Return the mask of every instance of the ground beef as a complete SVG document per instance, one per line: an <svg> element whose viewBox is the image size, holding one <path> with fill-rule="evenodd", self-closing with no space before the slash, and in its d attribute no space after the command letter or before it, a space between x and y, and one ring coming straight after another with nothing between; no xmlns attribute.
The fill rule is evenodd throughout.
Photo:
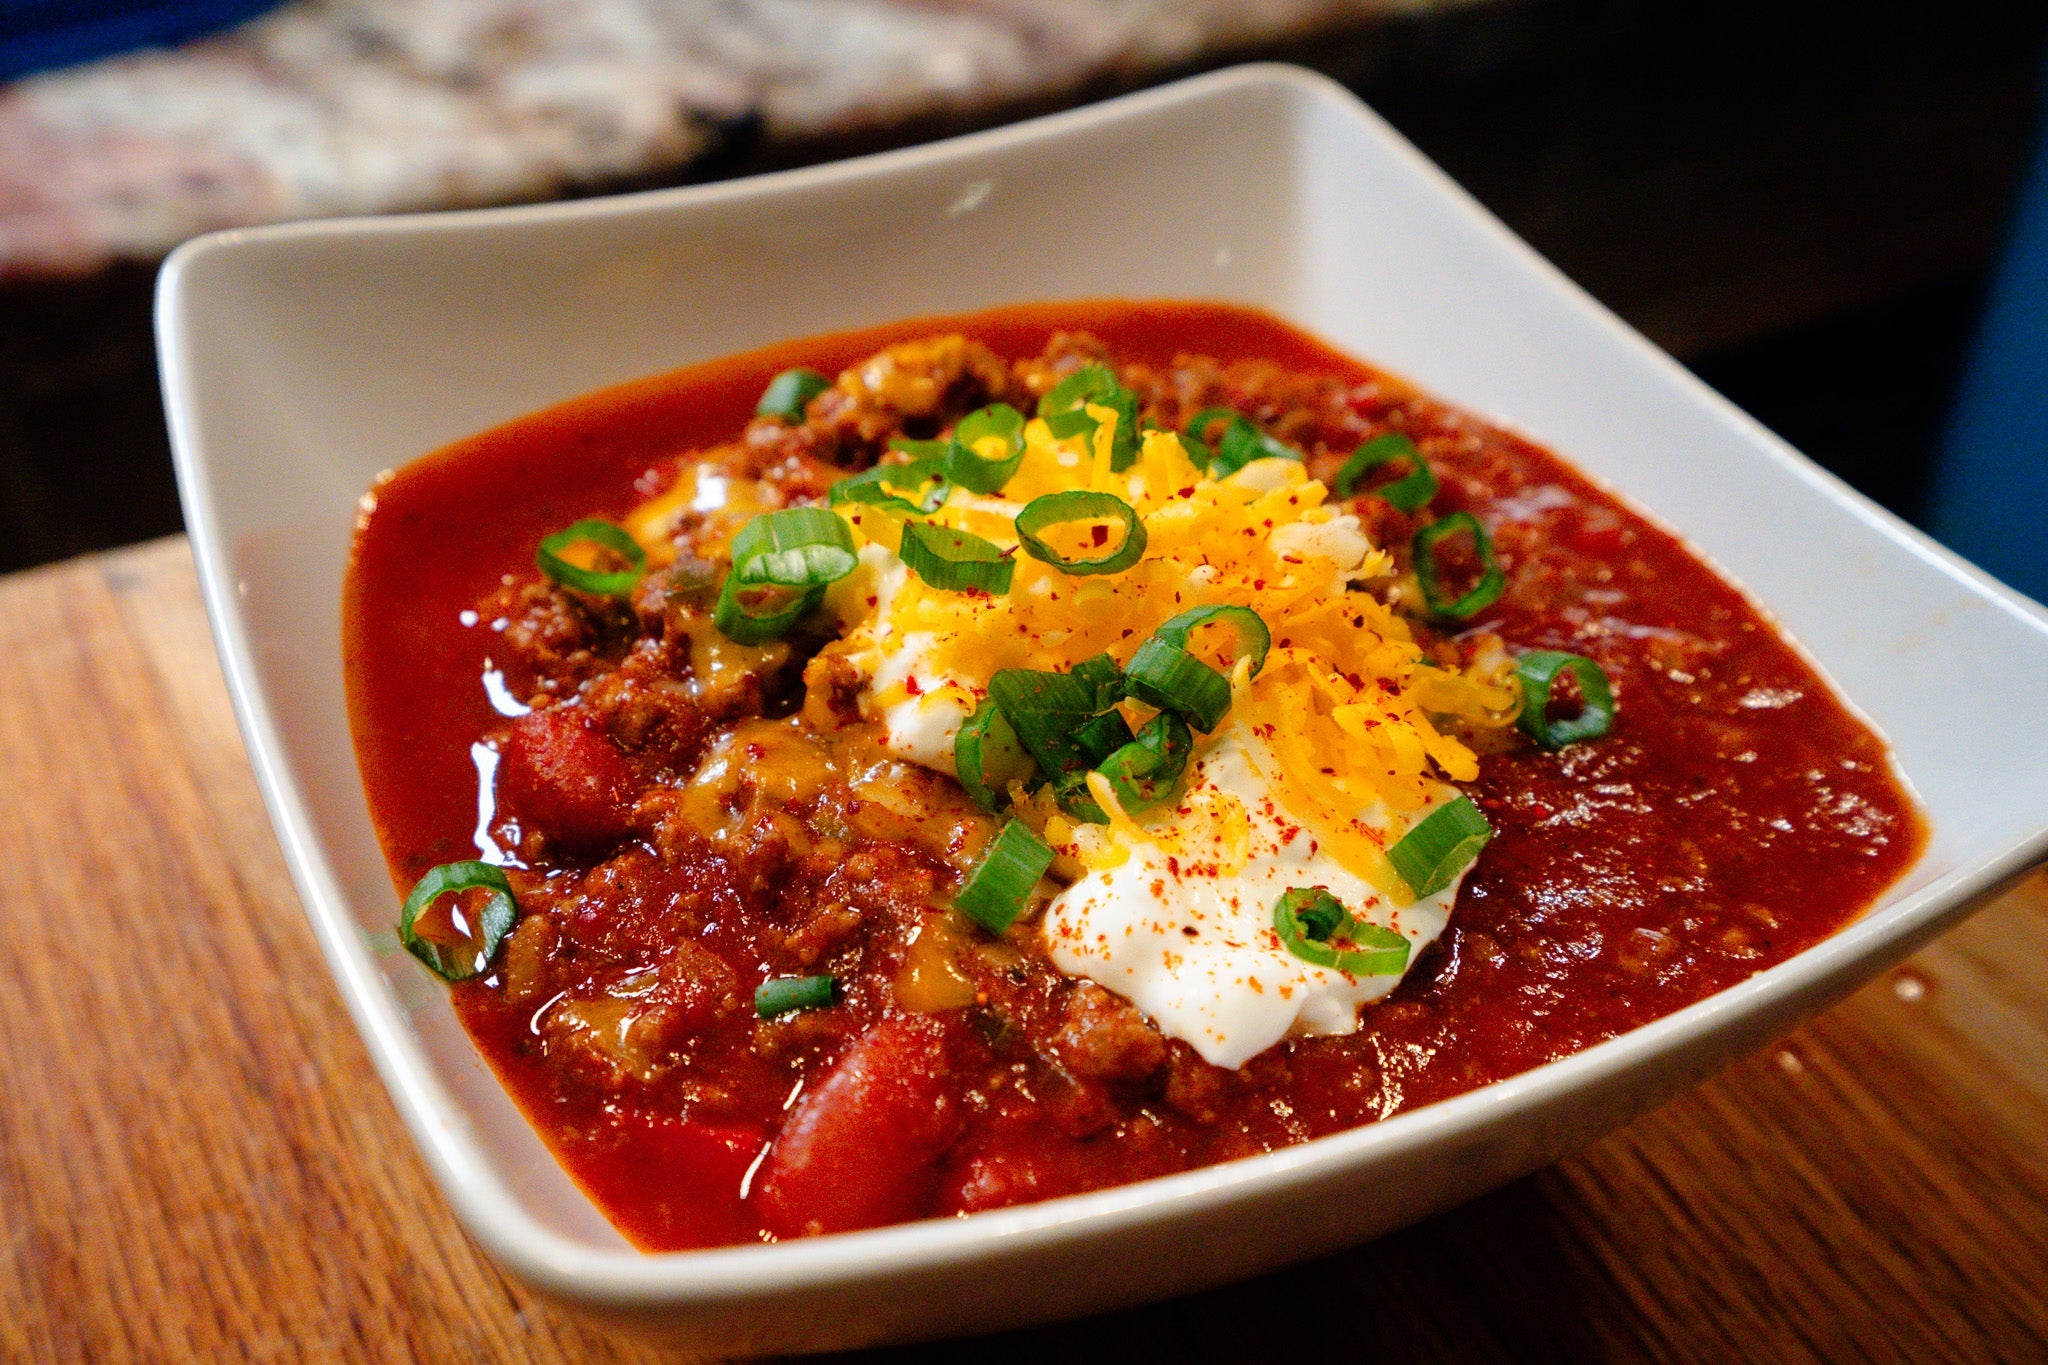
<svg viewBox="0 0 2048 1365"><path fill-rule="evenodd" d="M479 616L486 621L503 621L501 665L515 696L544 699L572 694L576 687L606 667L606 655L620 650L633 633L634 621L625 609L591 600L545 580L506 587L476 607Z"/></svg>
<svg viewBox="0 0 2048 1365"><path fill-rule="evenodd" d="M1168 1064L1166 1038L1128 1001L1086 980L1077 982L1069 994L1061 1027L1051 1045L1061 1062L1078 1077L1134 1088L1150 1084Z"/></svg>
<svg viewBox="0 0 2048 1365"><path fill-rule="evenodd" d="M594 679L583 692L582 705L622 751L645 756L669 774L684 774L695 769L714 724L697 701L690 681L687 644L646 638L615 669Z"/></svg>

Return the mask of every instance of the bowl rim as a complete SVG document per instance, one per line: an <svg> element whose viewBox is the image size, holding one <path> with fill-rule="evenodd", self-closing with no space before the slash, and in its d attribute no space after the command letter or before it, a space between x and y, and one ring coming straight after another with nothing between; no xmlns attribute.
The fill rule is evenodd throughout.
<svg viewBox="0 0 2048 1365"><path fill-rule="evenodd" d="M156 329L166 410L183 509L212 631L249 759L305 911L343 999L407 1127L462 1224L496 1260L546 1293L613 1309L681 1308L837 1286L1045 1248L1070 1238L1111 1234L1167 1215L1193 1217L1247 1198L1272 1198L1364 1161L1434 1145L1632 1071L1692 1040L1766 1014L1772 1006L1858 984L1857 965L1898 959L2048 858L2048 818L1996 854L1941 873L1919 889L1883 903L1815 945L1706 999L1587 1049L1454 1097L1299 1145L1198 1170L957 1219L937 1219L774 1244L663 1252L597 1247L552 1230L525 1210L434 1075L355 923L297 781L259 674L218 515L208 453L196 427L196 369L186 350L193 270L209 257L283 243L497 230L574 220L598 220L820 190L1057 140L1109 125L1265 88L1321 103L1390 143L1395 152L1592 324L1677 381L1711 415L1888 542L2034 630L2048 635L2048 613L1806 460L1605 309L1530 248L1338 82L1299 67L1260 62L1229 68L1060 113L911 148L727 182L549 204L290 223L212 233L181 245L163 264L156 291Z"/></svg>

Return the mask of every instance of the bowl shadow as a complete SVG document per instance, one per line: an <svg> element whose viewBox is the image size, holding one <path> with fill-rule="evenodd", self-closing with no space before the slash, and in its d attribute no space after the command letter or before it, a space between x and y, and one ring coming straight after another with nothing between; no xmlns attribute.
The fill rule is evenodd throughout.
<svg viewBox="0 0 2048 1365"><path fill-rule="evenodd" d="M1301 1264L1270 1275L1143 1307L975 1340L971 1352L978 1365L1041 1365L1045 1360L1263 1359L1500 1362L1588 1361L1604 1355L1596 1323L1622 1320L1629 1312L1622 1290L1607 1278L1571 1228L1572 1195L1548 1170L1355 1249ZM941 1342L824 1357L844 1365L952 1365L961 1358L962 1342Z"/></svg>

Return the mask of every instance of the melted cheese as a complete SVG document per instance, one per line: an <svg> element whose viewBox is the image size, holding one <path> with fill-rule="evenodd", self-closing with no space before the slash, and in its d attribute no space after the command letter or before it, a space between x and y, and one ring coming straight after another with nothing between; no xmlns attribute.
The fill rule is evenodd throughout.
<svg viewBox="0 0 2048 1365"><path fill-rule="evenodd" d="M658 568L675 562L674 534L684 515L695 514L704 520L695 538L699 554L716 555L728 545L733 534L753 515L782 506L781 493L771 484L730 474L716 465L706 462L686 466L673 487L637 506L621 523L647 554L649 565Z"/></svg>
<svg viewBox="0 0 2048 1365"><path fill-rule="evenodd" d="M1135 508L1148 535L1144 557L1121 573L1077 577L1018 553L1010 592L995 596L935 589L912 574L895 554L902 523L880 508L844 508L861 544L859 568L827 592L843 638L827 648L859 672L861 709L888 755L952 775L954 738L1001 668L1063 670L1105 651L1122 665L1162 622L1196 605L1250 606L1270 627L1274 646L1256 679L1224 628L1196 633L1189 649L1233 678L1233 706L1215 734L1201 737L1177 802L1144 812L1122 812L1104 783L1095 795L1112 817L1108 826L1079 823L1059 812L1048 789L1014 792L1016 812L1052 844L1068 886L1054 899L1039 928L1054 963L1123 994L1212 1063L1233 1068L1288 1035L1352 1032L1360 1009L1396 987L1399 974L1357 978L1295 958L1272 931L1273 903L1290 887L1325 887L1356 917L1402 934L1414 957L1444 929L1458 884L1418 901L1386 860L1386 848L1478 771L1474 753L1431 719L1448 714L1478 724L1507 724L1519 697L1497 663L1460 672L1430 668L1404 620L1357 586L1392 573L1391 558L1371 545L1356 519L1324 506L1325 491L1295 460L1258 460L1222 481L1205 477L1170 433L1148 432L1130 469L1110 469L1115 412L1096 406L1093 437L1055 438L1042 420L1026 424L1023 463L998 497L955 490L931 519L1016 550L1015 517L1032 497L1078 487L1112 492ZM1101 553L1101 531L1083 524L1047 533L1060 552ZM670 518L697 495L680 487L668 496ZM1149 719L1145 708L1124 704L1134 729Z"/></svg>

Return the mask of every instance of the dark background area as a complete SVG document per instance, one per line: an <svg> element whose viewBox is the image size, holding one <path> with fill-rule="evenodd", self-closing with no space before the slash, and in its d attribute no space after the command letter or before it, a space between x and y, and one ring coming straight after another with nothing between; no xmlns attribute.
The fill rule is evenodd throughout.
<svg viewBox="0 0 2048 1365"><path fill-rule="evenodd" d="M2018 179L2036 131L2048 4L1926 5L1691 0L1653 6L1582 0L1506 0L1444 15L1404 19L1298 46L1229 55L1300 61L1342 78L1550 260L1791 443L1908 518L1919 513L1927 475ZM171 532L180 525L157 391L148 309L154 267L136 263L84 279L0 284L0 572ZM743 125L692 179L712 179L897 145L1044 110L1042 103L959 122L910 124L852 140L782 145ZM1075 101L1117 93L1134 82L1074 91Z"/></svg>

